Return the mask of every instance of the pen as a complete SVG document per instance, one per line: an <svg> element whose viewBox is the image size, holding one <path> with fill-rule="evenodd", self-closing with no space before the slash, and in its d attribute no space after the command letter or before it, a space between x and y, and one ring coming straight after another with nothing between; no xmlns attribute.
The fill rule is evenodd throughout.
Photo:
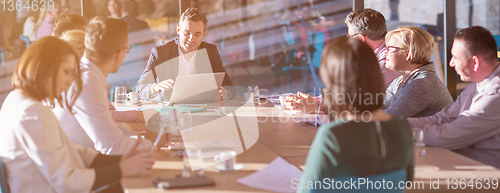
<svg viewBox="0 0 500 193"><path fill-rule="evenodd" d="M163 129L164 128L160 129L160 131L157 137L151 150L151 151L155 151L158 143L163 133Z"/></svg>
<svg viewBox="0 0 500 193"><path fill-rule="evenodd" d="M315 125L317 128L318 124L318 121L320 113L321 105L321 99L320 102L318 105L316 116L315 121Z"/></svg>
<svg viewBox="0 0 500 193"><path fill-rule="evenodd" d="M318 119L321 119L319 118L321 107L322 101L323 103L324 92L323 88L320 88L321 96L318 106L315 120L315 125L317 128L318 124Z"/></svg>

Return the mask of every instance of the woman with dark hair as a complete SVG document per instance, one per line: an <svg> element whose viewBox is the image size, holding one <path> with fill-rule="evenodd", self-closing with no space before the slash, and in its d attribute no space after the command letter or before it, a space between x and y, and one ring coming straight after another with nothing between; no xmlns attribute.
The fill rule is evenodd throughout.
<svg viewBox="0 0 500 193"><path fill-rule="evenodd" d="M370 47L359 40L346 37L340 37L335 39L326 46L322 54L322 59L320 69L320 75L325 87L324 101L328 109L328 113L332 122L319 128L308 155L306 163L306 167L301 179L301 185L316 181L321 181L325 178L365 176L380 174L402 169L406 170L407 180L412 180L414 168L412 131L409 123L403 118L390 116L382 111L385 87L383 78L376 57ZM298 187L300 192L310 192L302 187Z"/></svg>
<svg viewBox="0 0 500 193"><path fill-rule="evenodd" d="M12 76L12 85L14 89L6 98L0 111L0 121L3 125L0 134L0 158L5 167L11 192L90 192L102 187L107 187L107 191L122 191L120 183L121 177L135 176L149 173L156 158L155 154L149 151L138 151L133 148L124 156L109 156L103 155L92 149L82 147L71 142L60 126L57 119L48 106L65 106L72 110L74 102L79 96L82 86L79 61L79 57L68 43L55 37L44 37L31 45L21 57ZM67 94L69 90L73 94Z"/></svg>

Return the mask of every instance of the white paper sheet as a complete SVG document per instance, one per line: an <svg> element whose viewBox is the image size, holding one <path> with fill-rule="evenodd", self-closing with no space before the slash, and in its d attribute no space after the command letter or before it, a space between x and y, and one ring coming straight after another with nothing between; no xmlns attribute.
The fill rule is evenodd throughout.
<svg viewBox="0 0 500 193"><path fill-rule="evenodd" d="M261 170L242 178L241 178L236 181L247 186L262 189L268 190L276 192L295 192L296 190L292 188L292 179L295 178L294 182L298 182L301 176L301 172L281 157L278 157L269 164L268 166Z"/></svg>

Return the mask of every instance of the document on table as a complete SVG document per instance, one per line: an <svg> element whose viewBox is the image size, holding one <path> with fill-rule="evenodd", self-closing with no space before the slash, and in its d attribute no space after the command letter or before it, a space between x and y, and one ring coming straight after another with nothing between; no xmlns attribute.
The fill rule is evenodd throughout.
<svg viewBox="0 0 500 193"><path fill-rule="evenodd" d="M301 176L301 172L281 157L278 157L269 164L268 166L261 170L242 178L241 178L236 181L247 186L257 188L268 190L276 192L295 192L296 190L292 188L292 178L295 183L299 182Z"/></svg>

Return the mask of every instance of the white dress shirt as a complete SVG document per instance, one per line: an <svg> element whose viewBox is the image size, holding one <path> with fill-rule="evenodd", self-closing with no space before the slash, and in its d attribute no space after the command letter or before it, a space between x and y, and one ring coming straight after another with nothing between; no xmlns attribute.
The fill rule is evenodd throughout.
<svg viewBox="0 0 500 193"><path fill-rule="evenodd" d="M184 55L180 48L179 46L178 50L179 54L179 66L178 75L185 75L196 74L196 70L194 60L195 62L195 58L197 51L197 50L193 53L189 53L187 54L192 54L191 58L188 61L185 57L185 53Z"/></svg>
<svg viewBox="0 0 500 193"><path fill-rule="evenodd" d="M109 83L98 67L85 57L81 58L81 65L83 88L81 93L73 106L74 115L66 108L63 109L59 107L54 108L53 111L69 138L76 143L86 147L93 147L102 154L111 155L122 155L127 153L135 143L136 140L125 134L124 132L113 119L109 107L109 102L107 94ZM144 139L138 149L150 149L153 145L151 141Z"/></svg>
<svg viewBox="0 0 500 193"><path fill-rule="evenodd" d="M463 155L490 165L500 168L500 84L500 67L497 67L488 77L478 84L474 83L470 84L460 95L454 103L432 116L420 118L408 118L409 122L415 127L423 130L426 145L453 150Z"/></svg>
<svg viewBox="0 0 500 193"><path fill-rule="evenodd" d="M79 146L71 142L61 128L56 118L49 108L34 100L26 96L18 90L14 90L7 97L0 111L0 121L2 124L0 131L0 158L5 167L11 192L20 193L42 192L46 193L59 192L90 192L95 180L95 170L88 168L98 153L97 151Z"/></svg>

